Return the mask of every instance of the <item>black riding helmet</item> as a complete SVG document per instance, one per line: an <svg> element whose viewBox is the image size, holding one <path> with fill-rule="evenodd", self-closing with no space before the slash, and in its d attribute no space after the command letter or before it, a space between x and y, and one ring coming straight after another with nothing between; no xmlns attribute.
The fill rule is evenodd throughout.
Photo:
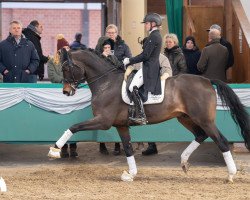
<svg viewBox="0 0 250 200"><path fill-rule="evenodd" d="M144 17L143 22L140 23L153 22L157 23L156 24L156 26L161 26L162 24L162 19L160 15L156 13L150 13L148 14Z"/></svg>

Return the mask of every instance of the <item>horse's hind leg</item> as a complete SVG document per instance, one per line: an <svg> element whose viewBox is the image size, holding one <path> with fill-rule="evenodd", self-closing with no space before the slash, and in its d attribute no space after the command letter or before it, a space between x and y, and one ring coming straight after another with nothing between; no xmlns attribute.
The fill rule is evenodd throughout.
<svg viewBox="0 0 250 200"><path fill-rule="evenodd" d="M188 170L190 165L189 166L188 160L190 156L199 146L204 140L208 138L203 129L192 121L190 117L186 115L183 115L177 118L180 123L190 131L194 134L195 138L190 144L183 152L181 155L181 166L184 172L187 173Z"/></svg>
<svg viewBox="0 0 250 200"><path fill-rule="evenodd" d="M236 166L230 151L229 145L227 140L220 132L214 123L212 123L208 125L204 125L203 128L204 130L207 134L217 145L221 151L223 155L225 162L226 163L229 175L228 176L228 180L229 182L233 182L233 177L236 173L237 171Z"/></svg>
<svg viewBox="0 0 250 200"><path fill-rule="evenodd" d="M129 171L124 171L121 177L122 180L125 181L133 181L133 180L137 173L137 168L134 157L133 152L133 148L131 143L131 139L128 126L127 128L126 126L123 127L117 127L117 130L120 136L123 146L127 158L127 162L129 167Z"/></svg>

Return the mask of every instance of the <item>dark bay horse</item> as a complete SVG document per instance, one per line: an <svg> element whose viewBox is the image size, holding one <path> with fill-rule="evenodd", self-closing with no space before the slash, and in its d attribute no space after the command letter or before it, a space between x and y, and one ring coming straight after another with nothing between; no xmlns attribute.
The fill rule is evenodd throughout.
<svg viewBox="0 0 250 200"><path fill-rule="evenodd" d="M221 81L217 80L210 80L200 76L190 75L186 74L168 78L165 84L164 99L162 103L151 105L144 105L147 118L149 124L159 123L176 117L181 124L194 134L195 139L191 143L184 151L181 156L181 165L185 173L188 169L188 158L197 147L205 140L209 137L216 143L222 153L228 169L228 180L232 182L237 170L229 148L228 141L221 133L216 126L215 122L217 101L216 92L213 85L217 87L218 94L224 104L230 108L231 116L241 129L241 134L245 142L246 147L250 150L250 133L249 116L247 112L237 96L230 87ZM126 155L129 168L128 172L124 171L121 177L123 181L132 181L138 172L133 154L129 130L128 115L128 105L124 103L121 97L121 88L124 75L124 71L102 57L98 55L93 51L88 50L69 52L63 49L61 59L65 83L63 91L65 95L73 95L78 85L82 82L87 81L92 94L92 106L94 118L87 121L75 124L68 129L56 143L55 147L51 147L49 154L50 157L60 157L60 149L75 132L86 130L106 130L114 126L117 130L120 136L124 149Z"/></svg>

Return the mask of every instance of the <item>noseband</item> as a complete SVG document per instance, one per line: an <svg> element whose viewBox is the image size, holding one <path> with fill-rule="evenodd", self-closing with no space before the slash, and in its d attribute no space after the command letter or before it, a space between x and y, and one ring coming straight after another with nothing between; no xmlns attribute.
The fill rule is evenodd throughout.
<svg viewBox="0 0 250 200"><path fill-rule="evenodd" d="M82 78L79 80L76 79L74 75L74 66L79 68L80 70L81 68L79 66L74 63L69 59L65 61L64 61L62 65L62 69L64 69L64 65L67 64L68 64L70 73L71 73L72 81L65 78L64 77L64 82L68 83L73 90L75 90L80 87L79 86L84 80L84 78Z"/></svg>

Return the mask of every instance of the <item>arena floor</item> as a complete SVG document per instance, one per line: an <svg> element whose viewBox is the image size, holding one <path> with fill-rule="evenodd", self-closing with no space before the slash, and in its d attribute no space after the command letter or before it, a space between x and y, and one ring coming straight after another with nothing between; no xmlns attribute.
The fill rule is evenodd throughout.
<svg viewBox="0 0 250 200"><path fill-rule="evenodd" d="M212 199L242 200L250 199L250 154L240 154L234 155L237 162L238 173L236 176L233 184L226 183L227 171L223 158L217 147L212 143L206 143L199 147L190 158L191 167L188 176L184 174L180 166L180 156L182 152L188 144L186 143L158 143L159 154L145 157L141 155L141 150L137 150L135 153L138 169L138 175L133 182L121 182L120 176L124 170L128 170L125 155L117 156L112 155L113 144L107 144L111 155L103 156L98 151L98 143L85 143L78 144L79 159L71 159L49 160L47 156L49 145L22 145L0 144L0 175L5 179L8 191L5 193L0 193L0 199L22 200L25 199L33 200L44 199L62 200L67 199L78 200L117 199L121 200L160 199Z"/></svg>

